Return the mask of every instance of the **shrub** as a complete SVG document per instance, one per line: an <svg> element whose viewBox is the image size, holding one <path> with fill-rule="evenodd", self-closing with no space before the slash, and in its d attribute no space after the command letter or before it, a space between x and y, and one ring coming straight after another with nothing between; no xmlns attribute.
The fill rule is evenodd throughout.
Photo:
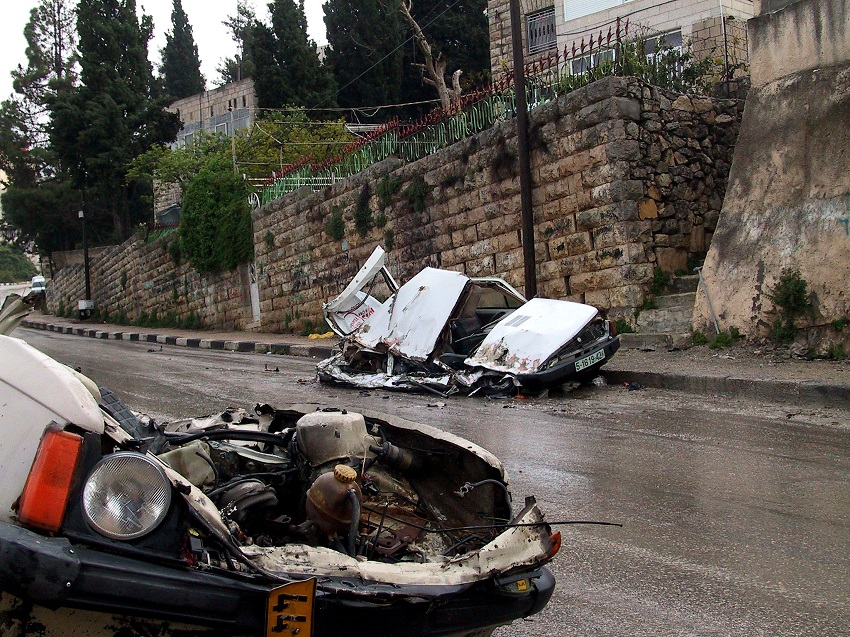
<svg viewBox="0 0 850 637"><path fill-rule="evenodd" d="M617 319L614 323L614 327L617 334L622 334L633 333L636 331L629 322L624 319Z"/></svg>
<svg viewBox="0 0 850 637"><path fill-rule="evenodd" d="M345 230L345 224L339 206L334 206L326 224L326 231L329 237L335 241L339 241L343 239Z"/></svg>
<svg viewBox="0 0 850 637"><path fill-rule="evenodd" d="M392 251L394 244L394 232L391 228L387 228L384 233L384 246L387 252Z"/></svg>
<svg viewBox="0 0 850 637"><path fill-rule="evenodd" d="M801 276L799 270L786 268L782 273L777 283L767 295L778 308L779 316L772 325L773 338L779 342L790 342L794 340L797 332L795 321L806 314L812 314L813 306L811 295L807 288L807 283Z"/></svg>
<svg viewBox="0 0 850 637"><path fill-rule="evenodd" d="M729 333L725 332L721 332L715 335L715 336L709 344L710 349L720 349L724 347L731 345L733 340Z"/></svg>
<svg viewBox="0 0 850 637"><path fill-rule="evenodd" d="M354 223L360 237L365 237L366 235L373 226L372 212L369 206L370 193L368 185L364 185L358 198L354 213Z"/></svg>
<svg viewBox="0 0 850 637"><path fill-rule="evenodd" d="M659 268L656 267L653 274L653 281L649 289L650 294L654 296L663 293L670 284L671 279L669 273L665 272Z"/></svg>
<svg viewBox="0 0 850 637"><path fill-rule="evenodd" d="M388 175L384 175L377 187L377 193L383 207L387 207L391 205L392 201L392 196L400 190L402 181L399 177L391 177Z"/></svg>
<svg viewBox="0 0 850 637"><path fill-rule="evenodd" d="M850 322L847 318L842 318L832 321L831 324L832 328L838 331L842 331Z"/></svg>
<svg viewBox="0 0 850 637"><path fill-rule="evenodd" d="M183 210L179 232L182 251L195 269L203 273L234 270L240 263L250 261L253 257L253 235L247 186L240 176L234 174L230 163L217 157L208 162L190 182L183 200Z"/></svg>
<svg viewBox="0 0 850 637"><path fill-rule="evenodd" d="M692 333L692 337L694 345L702 345L707 344L708 340L704 332L696 330Z"/></svg>

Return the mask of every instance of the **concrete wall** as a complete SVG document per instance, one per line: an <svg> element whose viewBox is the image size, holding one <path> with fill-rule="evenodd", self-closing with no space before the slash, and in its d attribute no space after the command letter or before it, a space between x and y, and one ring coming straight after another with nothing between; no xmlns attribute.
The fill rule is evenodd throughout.
<svg viewBox="0 0 850 637"><path fill-rule="evenodd" d="M840 333L830 327L831 322L850 317L850 143L850 65L797 73L752 89L748 100L722 215L704 270L711 299L723 330L735 325L742 333L764 337L777 316L768 295L786 267L798 269L815 296L814 315L800 323L800 327L816 327L803 335L805 344L823 353L839 342L850 352L850 329ZM694 322L699 328L708 325L709 315L704 299L698 299Z"/></svg>
<svg viewBox="0 0 850 637"><path fill-rule="evenodd" d="M760 15L748 22L751 60L751 74L753 86L760 86L789 74L847 63L850 58L850 4L845 0L806 0L790 3L764 0L758 8Z"/></svg>
<svg viewBox="0 0 850 637"><path fill-rule="evenodd" d="M587 302L629 320L642 303L657 266L668 272L686 268L690 257L705 253L717 222L739 124L741 102L689 97L642 85L633 79L608 77L530 112L530 129L536 261L539 295ZM318 193L304 188L254 211L253 224L262 331L284 331L322 325L321 304L340 293L377 244L390 244L389 266L402 282L427 265L459 270L471 276L498 275L520 289L524 288L515 120L508 121L409 165L393 158ZM95 303L103 310L136 318L143 312L198 313L209 327L248 328L252 320L246 273L201 278L186 265L175 266L169 254L170 237L148 245L128 242L93 262ZM75 300L80 288L77 270L58 272L49 301L54 310L61 299ZM365 189L368 193L368 215L373 225L362 237L355 224L355 211ZM337 208L346 226L341 241L329 236L327 222ZM394 182L387 201L378 193Z"/></svg>

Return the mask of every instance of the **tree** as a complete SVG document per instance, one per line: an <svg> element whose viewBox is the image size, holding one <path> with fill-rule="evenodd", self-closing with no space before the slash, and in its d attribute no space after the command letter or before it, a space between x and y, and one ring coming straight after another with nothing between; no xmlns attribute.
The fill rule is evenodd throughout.
<svg viewBox="0 0 850 637"><path fill-rule="evenodd" d="M28 124L36 142L42 143L46 140L44 116L50 99L61 91L71 89L76 78L76 38L73 9L66 0L42 0L41 4L31 10L30 19L24 29L24 35L27 42L26 54L28 62L26 69L19 65L12 73L14 90L20 94L30 120Z"/></svg>
<svg viewBox="0 0 850 637"><path fill-rule="evenodd" d="M172 25L171 31L166 33L166 46L161 50L162 62L160 70L163 80L165 93L171 101L174 101L203 92L205 88L205 82L200 70L200 63L197 46L194 40L191 26L183 9L181 0L174 0L171 17Z"/></svg>
<svg viewBox="0 0 850 637"><path fill-rule="evenodd" d="M7 244L0 243L0 282L5 283L19 282L28 280L33 276L37 274L36 268L21 250Z"/></svg>
<svg viewBox="0 0 850 637"><path fill-rule="evenodd" d="M464 89L485 83L490 75L489 38L488 23L486 14L487 0L465 0L461 2L447 3L443 0L414 0L410 5L410 14L420 27L432 50L432 56L443 59L448 69L461 70L460 87ZM434 88L427 83L422 65L427 63L420 47L413 44L404 47L404 74L402 84L402 94L408 102L426 101L434 98ZM406 110L409 116L420 115L429 108L420 106ZM412 36L412 27L406 31Z"/></svg>
<svg viewBox="0 0 850 637"><path fill-rule="evenodd" d="M238 0L236 15L230 17L222 23L230 29L233 40L238 44L238 53L232 58L225 58L216 69L220 75L219 86L244 79L253 76L254 68L251 52L252 34L257 21L253 9L243 0Z"/></svg>
<svg viewBox="0 0 850 637"><path fill-rule="evenodd" d="M338 87L337 101L340 107L359 107L398 103L401 93L404 28L399 13L393 5L383 0L329 0L324 6L329 48L327 59L332 70ZM387 112L379 112L374 115L379 122L387 119Z"/></svg>
<svg viewBox="0 0 850 637"><path fill-rule="evenodd" d="M256 23L252 32L251 53L254 64L254 84L259 108L280 108L284 106L300 106L308 109L336 107L334 80L330 70L319 62L315 43L308 39L306 19L303 8L303 0L297 6L293 0L273 0L269 5L271 24Z"/></svg>
<svg viewBox="0 0 850 637"><path fill-rule="evenodd" d="M233 173L230 161L213 158L203 166L187 188L183 201L179 234L181 245L181 254L185 255L195 269L203 273L210 273L233 270L240 264L253 259L253 243L251 213L247 200L248 190L241 177Z"/></svg>
<svg viewBox="0 0 850 637"><path fill-rule="evenodd" d="M173 141L180 126L178 116L164 110L164 100L159 94L148 58L147 45L153 32L150 16L143 16L141 24L136 15L135 0L88 0L79 4L77 25L81 71L81 86L65 94L61 94L51 103L52 117L50 139L63 166L71 176L75 185L85 192L85 206L90 229L111 221L113 239L122 240L128 237L132 226L145 220L148 208L145 204L146 185L127 180L126 175L130 162L155 144Z"/></svg>
<svg viewBox="0 0 850 637"><path fill-rule="evenodd" d="M20 65L12 73L15 93L0 105L0 169L5 175L5 191L2 197L4 210L3 235L29 250L37 249L43 253L76 247L78 224L67 225L79 206L80 197L65 180L57 159L49 145L47 130L50 102L73 88L76 77L76 39L73 10L66 0L44 0L30 12L30 19L24 30L27 62L26 68Z"/></svg>

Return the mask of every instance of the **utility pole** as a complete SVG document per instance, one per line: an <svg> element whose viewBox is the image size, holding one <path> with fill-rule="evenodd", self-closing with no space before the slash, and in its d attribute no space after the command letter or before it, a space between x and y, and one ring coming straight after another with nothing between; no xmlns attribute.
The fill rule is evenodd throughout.
<svg viewBox="0 0 850 637"><path fill-rule="evenodd" d="M516 95L517 135L519 162L519 174L522 220L522 241L524 265L525 295L529 300L537 295L536 262L534 243L534 230L531 187L531 179L528 137L528 121L525 86L522 34L522 27L520 19L519 0L510 0L511 33L513 49L514 80Z"/></svg>
<svg viewBox="0 0 850 637"><path fill-rule="evenodd" d="M84 211L80 209L78 216L82 223L82 234L84 254L85 295L86 298L78 301L78 310L80 319L87 319L91 316L91 312L93 308L93 304L91 291L90 270L89 254L86 227L86 223Z"/></svg>
<svg viewBox="0 0 850 637"><path fill-rule="evenodd" d="M234 173L238 175L238 171L236 159L235 136L235 132L233 124L233 106L229 106L228 109L230 116L230 128L231 146L231 150Z"/></svg>

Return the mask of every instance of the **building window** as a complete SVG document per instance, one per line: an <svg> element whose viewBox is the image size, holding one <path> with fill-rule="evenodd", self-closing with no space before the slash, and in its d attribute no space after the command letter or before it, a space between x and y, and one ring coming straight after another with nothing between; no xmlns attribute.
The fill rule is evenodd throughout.
<svg viewBox="0 0 850 637"><path fill-rule="evenodd" d="M210 106L210 117L213 117L214 115L214 107L212 106Z"/></svg>
<svg viewBox="0 0 850 637"><path fill-rule="evenodd" d="M555 8L553 7L540 11L526 16L527 26L528 52L532 54L556 48Z"/></svg>
<svg viewBox="0 0 850 637"><path fill-rule="evenodd" d="M597 51L592 54L574 58L570 62L570 70L572 75L580 75L585 73L591 69L607 63L613 63L617 58L616 49L605 49L607 50Z"/></svg>
<svg viewBox="0 0 850 637"><path fill-rule="evenodd" d="M247 105L246 101L246 97L244 94L242 97L242 106L244 109Z"/></svg>

